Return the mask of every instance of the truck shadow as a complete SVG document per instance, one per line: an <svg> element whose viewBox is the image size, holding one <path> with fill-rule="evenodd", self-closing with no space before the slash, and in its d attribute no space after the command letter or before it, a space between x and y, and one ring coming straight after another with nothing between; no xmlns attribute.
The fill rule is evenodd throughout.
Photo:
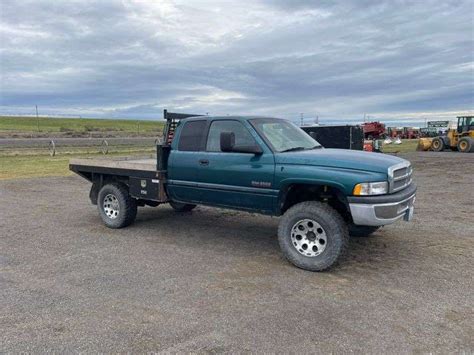
<svg viewBox="0 0 474 355"><path fill-rule="evenodd" d="M176 243L187 243L191 242L194 247L210 247L218 249L225 249L232 248L234 254L238 255L251 253L264 255L270 253L278 255L279 247L276 233L279 219L266 216L228 210L198 207L191 212L179 213L166 206L156 208L148 208L140 209L135 226L138 226L145 231L144 235L160 241Z"/></svg>
<svg viewBox="0 0 474 355"><path fill-rule="evenodd" d="M218 252L228 252L230 247L232 254L238 256L278 256L279 262L283 261L277 238L278 218L229 210L200 207L191 212L183 213L178 213L166 206L156 208L140 208L135 226L143 230L142 236L153 242L173 243L179 245L190 245L194 248L209 248L214 249ZM347 252L332 270L343 272L353 268L370 270L391 269L404 265L410 264L413 257L413 250L409 250L408 246L387 230L383 229L371 236L363 238L350 238Z"/></svg>

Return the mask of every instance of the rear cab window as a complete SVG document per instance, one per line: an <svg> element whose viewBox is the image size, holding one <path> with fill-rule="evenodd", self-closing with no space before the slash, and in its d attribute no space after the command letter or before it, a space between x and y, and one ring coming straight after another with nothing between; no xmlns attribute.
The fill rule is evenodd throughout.
<svg viewBox="0 0 474 355"><path fill-rule="evenodd" d="M194 121L185 122L180 134L178 146L178 151L199 151L204 150L205 144L207 121L205 120L198 120Z"/></svg>

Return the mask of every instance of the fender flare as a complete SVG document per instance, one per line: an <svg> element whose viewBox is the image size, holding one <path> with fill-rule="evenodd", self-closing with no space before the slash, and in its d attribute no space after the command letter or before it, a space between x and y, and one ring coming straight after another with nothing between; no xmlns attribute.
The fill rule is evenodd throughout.
<svg viewBox="0 0 474 355"><path fill-rule="evenodd" d="M335 181L326 180L322 179L287 179L282 182L278 195L276 209L277 214L280 215L283 206L286 200L290 186L294 185L298 185L319 186L317 187L325 186L329 187L338 191L338 195L346 199L345 189L346 189L344 185L339 183Z"/></svg>

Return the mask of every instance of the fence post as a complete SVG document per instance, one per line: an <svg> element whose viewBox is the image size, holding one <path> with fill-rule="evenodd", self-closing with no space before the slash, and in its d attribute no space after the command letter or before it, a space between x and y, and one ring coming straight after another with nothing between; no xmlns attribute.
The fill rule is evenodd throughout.
<svg viewBox="0 0 474 355"><path fill-rule="evenodd" d="M55 143L52 139L49 144L49 153L51 157L54 157L56 153Z"/></svg>
<svg viewBox="0 0 474 355"><path fill-rule="evenodd" d="M104 155L108 154L108 144L107 140L104 139L101 144L101 151Z"/></svg>

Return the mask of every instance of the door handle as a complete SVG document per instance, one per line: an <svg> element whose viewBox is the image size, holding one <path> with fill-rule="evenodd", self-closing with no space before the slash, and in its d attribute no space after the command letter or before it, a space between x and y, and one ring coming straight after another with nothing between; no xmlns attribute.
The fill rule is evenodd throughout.
<svg viewBox="0 0 474 355"><path fill-rule="evenodd" d="M199 162L200 165L203 166L208 166L209 164L209 160L205 159L200 159Z"/></svg>

